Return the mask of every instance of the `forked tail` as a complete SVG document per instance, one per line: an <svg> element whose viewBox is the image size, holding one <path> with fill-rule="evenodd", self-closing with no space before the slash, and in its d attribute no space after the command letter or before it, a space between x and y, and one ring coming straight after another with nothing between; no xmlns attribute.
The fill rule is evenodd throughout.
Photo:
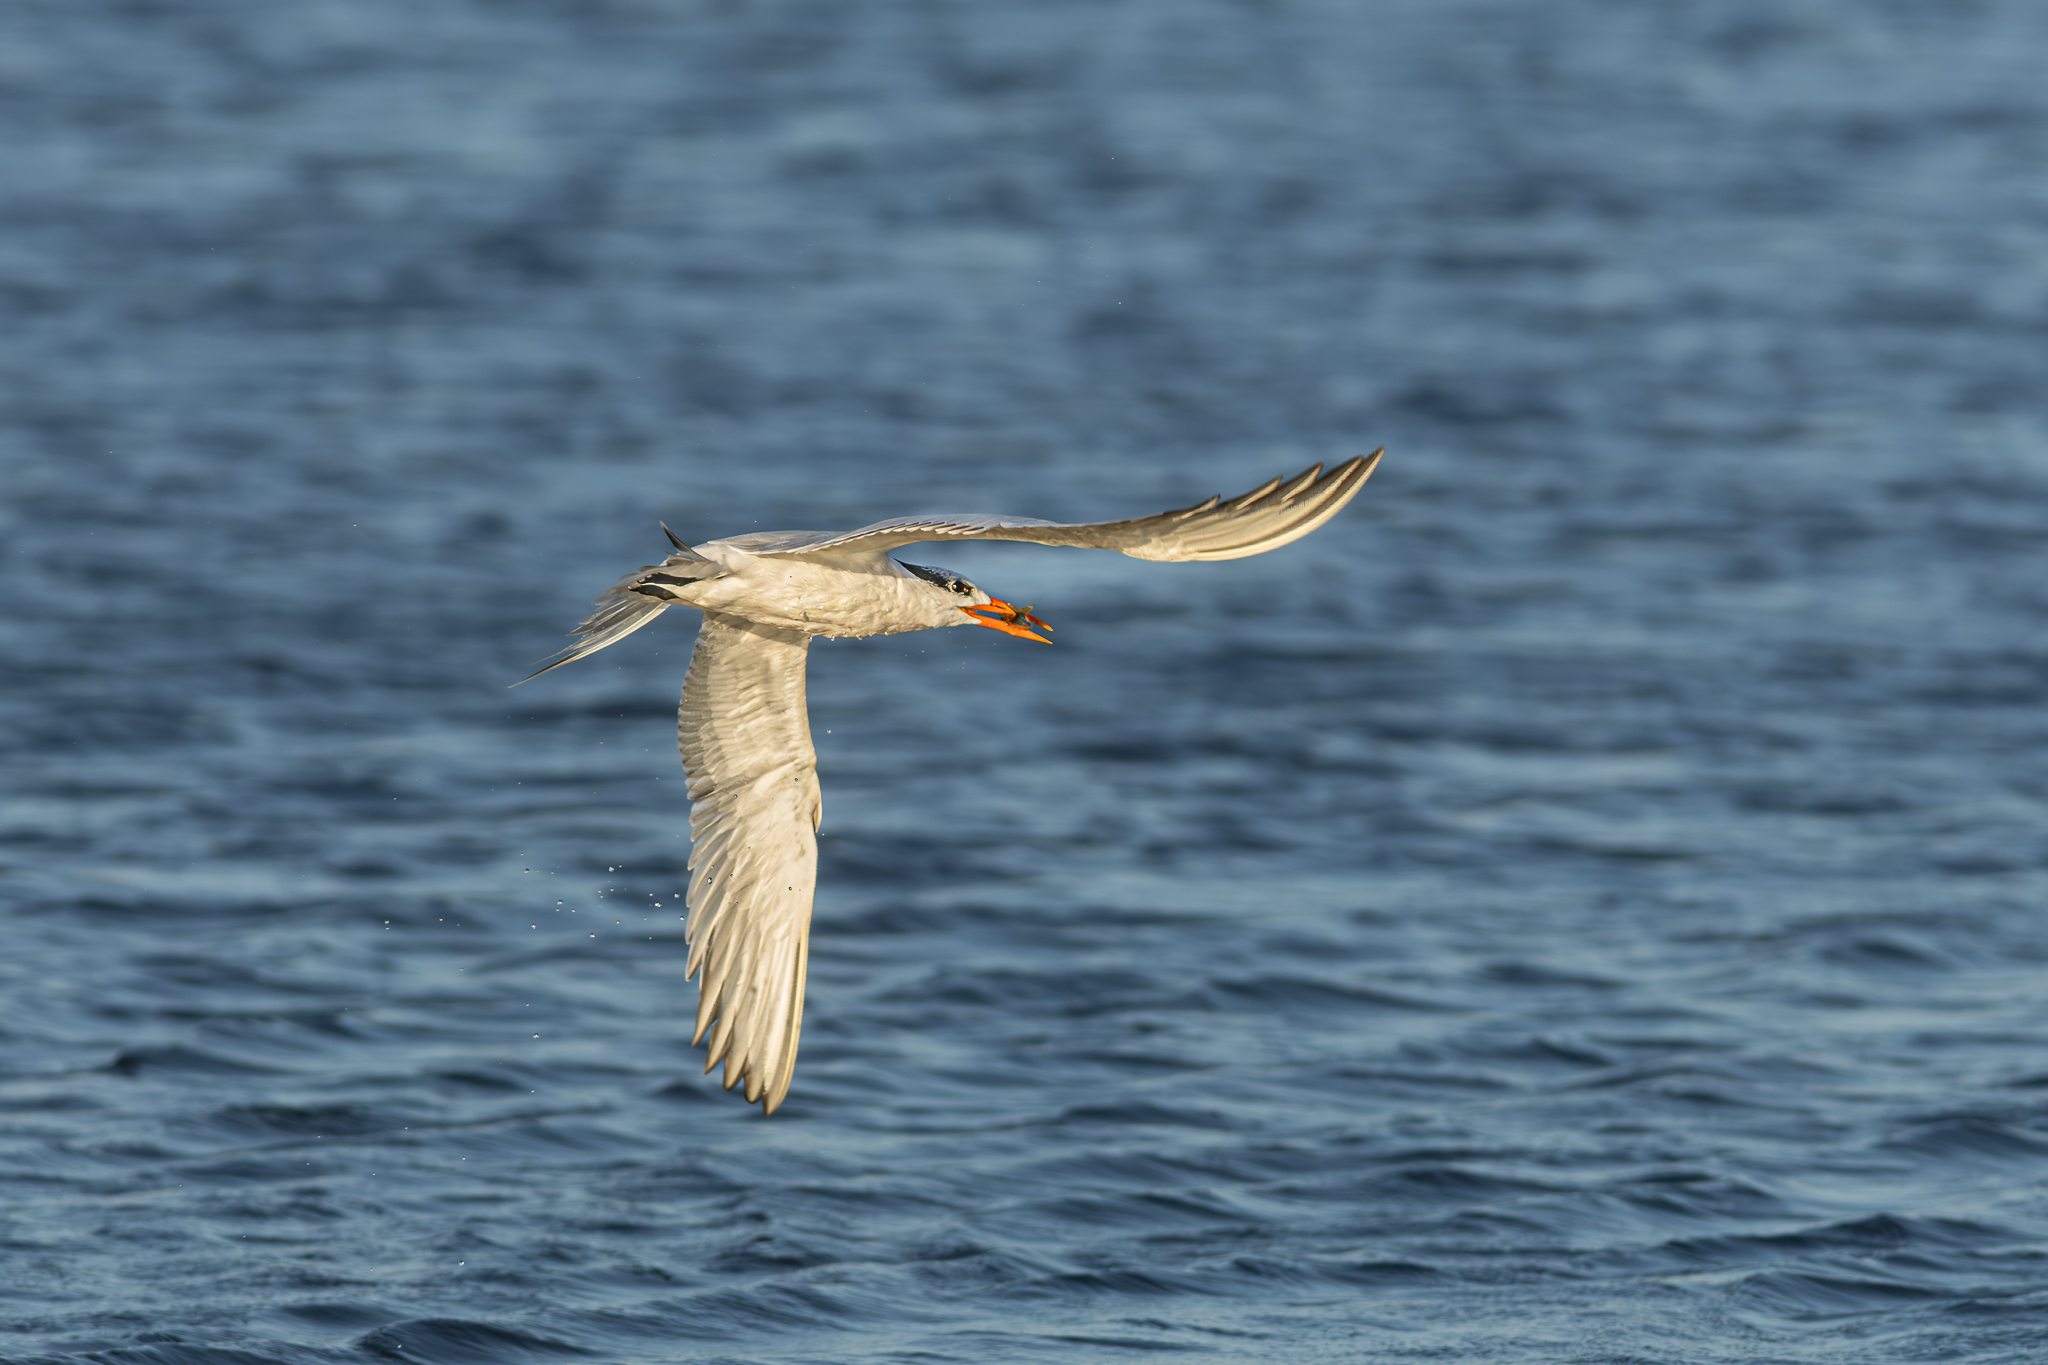
<svg viewBox="0 0 2048 1365"><path fill-rule="evenodd" d="M586 658L640 629L680 598L671 589L720 576L725 572L718 564L695 553L664 524L662 529L676 549L662 564L638 568L594 601L594 609L571 633L575 642L558 652L559 657L519 682L528 681L555 668Z"/></svg>

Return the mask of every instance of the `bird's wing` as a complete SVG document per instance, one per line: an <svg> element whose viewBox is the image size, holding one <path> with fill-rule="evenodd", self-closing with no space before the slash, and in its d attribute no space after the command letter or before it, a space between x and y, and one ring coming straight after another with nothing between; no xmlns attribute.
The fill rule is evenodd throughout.
<svg viewBox="0 0 2048 1365"><path fill-rule="evenodd" d="M822 809L806 710L805 669L809 636L706 610L692 657L679 707L679 741L692 807L687 932L690 947L686 975L699 975L700 999L693 1043L710 1033L706 1071L723 1061L727 1089L744 1078L746 1099L774 1112L788 1091L798 1045L807 963L807 942L816 873L816 830Z"/></svg>
<svg viewBox="0 0 2048 1365"><path fill-rule="evenodd" d="M883 552L903 545L948 539L1018 540L1050 545L1109 549L1142 559L1165 561L1226 560L1262 553L1307 535L1343 508L1373 472L1383 451L1357 457L1325 473L1320 464L1291 479L1277 478L1228 502L1216 496L1201 504L1152 516L1089 524L1062 524L1028 518L991 515L947 515L897 518L845 533L815 533L768 548L748 547L751 554L814 555L847 547Z"/></svg>

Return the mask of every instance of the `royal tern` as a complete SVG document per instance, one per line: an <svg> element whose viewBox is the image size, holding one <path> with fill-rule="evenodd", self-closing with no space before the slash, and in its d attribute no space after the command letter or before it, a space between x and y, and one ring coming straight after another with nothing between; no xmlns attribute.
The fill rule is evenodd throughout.
<svg viewBox="0 0 2048 1365"><path fill-rule="evenodd" d="M561 657L531 677L588 656L638 630L674 604L703 611L679 706L679 745L692 806L686 978L700 978L693 1046L709 1033L706 1073L723 1061L726 1089L744 1080L746 1099L773 1113L788 1093L800 1033L821 804L807 714L804 667L811 639L862 637L972 624L1045 643L1046 623L947 570L896 561L887 552L921 542L962 539L1004 540L1111 550L1152 561L1230 560L1270 551L1305 536L1343 509L1373 472L1381 451L1324 472L1321 465L1246 493L1152 516L1091 524L1063 524L1014 516L942 515L897 518L843 533L800 531L751 533L689 547L663 525L675 551L660 565L640 567L599 598Z"/></svg>

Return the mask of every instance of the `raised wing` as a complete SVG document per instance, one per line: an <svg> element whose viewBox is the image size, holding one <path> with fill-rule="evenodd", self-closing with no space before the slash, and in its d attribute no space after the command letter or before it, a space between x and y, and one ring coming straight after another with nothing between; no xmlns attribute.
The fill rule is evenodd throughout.
<svg viewBox="0 0 2048 1365"><path fill-rule="evenodd" d="M679 707L679 742L692 805L687 975L699 975L700 997L693 1043L710 1034L706 1072L723 1060L726 1089L745 1079L745 1098L774 1113L789 1089L799 1039L817 858L815 832L822 812L804 693L809 636L706 610Z"/></svg>
<svg viewBox="0 0 2048 1365"><path fill-rule="evenodd" d="M845 533L788 533L784 543L765 548L746 546L752 554L814 555L850 546L879 553L901 546L944 539L988 539L1114 550L1137 558L1162 561L1227 560L1262 553L1299 539L1329 520L1352 499L1376 467L1384 451L1354 458L1326 473L1320 463L1290 480L1276 479L1227 502L1216 496L1198 505L1146 517L1090 524L1062 524L1027 518L990 515L949 515L897 518Z"/></svg>

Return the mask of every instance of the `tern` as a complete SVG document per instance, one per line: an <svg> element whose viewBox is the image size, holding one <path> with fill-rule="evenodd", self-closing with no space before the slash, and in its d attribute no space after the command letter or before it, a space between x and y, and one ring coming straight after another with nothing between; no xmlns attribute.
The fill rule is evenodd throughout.
<svg viewBox="0 0 2048 1365"><path fill-rule="evenodd" d="M560 656L530 677L582 659L630 635L672 606L690 606L704 613L679 702L679 744L692 810L686 925L687 979L697 977L700 990L692 1046L709 1038L706 1073L723 1063L725 1089L744 1082L744 1097L771 1115L787 1096L798 1051L822 803L806 703L806 659L811 639L864 637L972 624L1048 644L1033 606L1014 607L949 570L895 560L889 551L922 542L980 539L1111 550L1152 561L1220 561L1265 553L1303 537L1335 516L1362 488L1383 451L1324 470L1320 463L1292 479L1276 478L1242 495L1139 518L1077 525L999 514L898 517L846 532L785 531L744 534L691 547L662 525L674 551L661 564L640 567L598 598Z"/></svg>

